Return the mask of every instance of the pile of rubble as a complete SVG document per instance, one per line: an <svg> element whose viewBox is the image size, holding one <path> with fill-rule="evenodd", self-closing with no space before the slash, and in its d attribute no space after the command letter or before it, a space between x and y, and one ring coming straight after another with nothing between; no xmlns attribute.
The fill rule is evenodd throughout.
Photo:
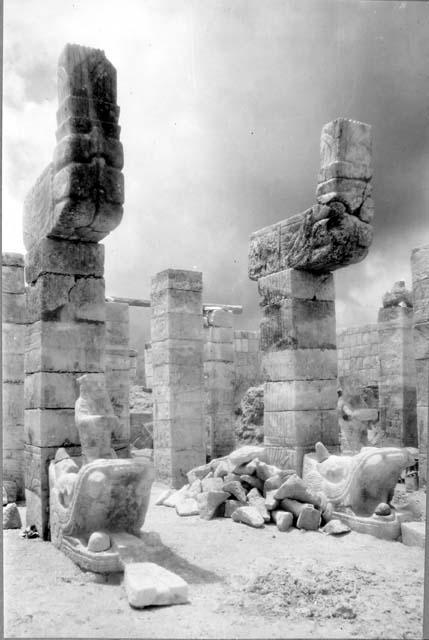
<svg viewBox="0 0 429 640"><path fill-rule="evenodd" d="M262 447L249 445L239 448L227 456L215 459L205 465L193 469L187 473L188 483L179 490L167 490L157 500L156 505L162 505L174 508L179 516L190 516L197 515L208 520L214 517L229 517L236 522L240 522L253 527L262 527L266 523L275 522L279 531L286 531L293 526L306 530L317 530L322 527L326 533L344 533L350 529L337 520L331 520L333 510L325 495L321 492L314 493L307 488L303 480L292 470L281 469L266 462L266 450Z"/></svg>

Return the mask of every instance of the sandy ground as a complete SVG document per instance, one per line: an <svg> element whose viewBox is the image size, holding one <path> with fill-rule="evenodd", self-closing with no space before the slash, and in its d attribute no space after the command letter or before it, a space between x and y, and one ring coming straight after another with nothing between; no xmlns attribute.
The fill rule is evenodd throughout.
<svg viewBox="0 0 429 640"><path fill-rule="evenodd" d="M190 597L189 604L138 610L130 608L118 574L107 579L82 571L48 542L20 538L18 530L4 531L4 637L102 638L422 638L424 550L352 532L338 539L318 532L278 532L274 524L255 530L227 519L201 520L198 516L183 518L177 516L174 509L160 506L150 506L143 530L161 536L150 559L182 576L189 583ZM152 495L153 501L164 487L155 484Z"/></svg>

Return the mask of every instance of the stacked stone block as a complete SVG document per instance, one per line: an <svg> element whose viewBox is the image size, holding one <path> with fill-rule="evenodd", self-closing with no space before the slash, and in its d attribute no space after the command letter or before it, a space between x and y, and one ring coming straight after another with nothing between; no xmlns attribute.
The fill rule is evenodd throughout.
<svg viewBox="0 0 429 640"><path fill-rule="evenodd" d="M168 269L159 273L152 279L151 292L151 325L153 376L154 458L156 472L159 479L179 488L187 481L186 474L190 469L204 463L206 458L203 373L203 353L202 276L201 272Z"/></svg>
<svg viewBox="0 0 429 640"><path fill-rule="evenodd" d="M226 455L234 449L234 343L233 312L217 309L204 311L204 381L206 400L206 416L207 454L210 458L214 458Z"/></svg>
<svg viewBox="0 0 429 640"><path fill-rule="evenodd" d="M378 320L380 372L379 385L379 413L380 425L383 432L383 439L379 444L385 446L417 446L416 401L416 371L413 347L412 325L413 321L413 308L398 306L380 308Z"/></svg>
<svg viewBox="0 0 429 640"><path fill-rule="evenodd" d="M339 384L346 397L360 397L368 407L378 408L378 387L380 374L379 341L378 324L366 324L337 331L338 376Z"/></svg>
<svg viewBox="0 0 429 640"><path fill-rule="evenodd" d="M428 450L429 398L429 244L420 248L414 249L411 256L411 263L413 286L414 316L414 327L413 331L415 360L417 379L417 422L419 457L419 478L421 486L427 485L428 462L427 456Z"/></svg>
<svg viewBox="0 0 429 640"><path fill-rule="evenodd" d="M335 320L335 294L332 274L320 276L292 269L288 269L259 279L258 285L264 315L260 334L263 375L265 380L264 391L264 443L269 449L272 462L294 468L301 474L304 454L313 450L316 442L321 441L332 450L338 448L339 438L336 410L337 366Z"/></svg>
<svg viewBox="0 0 429 640"><path fill-rule="evenodd" d="M259 331L239 330L234 330L234 367L235 371L234 392L234 406L239 408L241 400L247 389L253 386L257 386L262 383L261 372L261 360L259 344L260 338Z"/></svg>
<svg viewBox="0 0 429 640"><path fill-rule="evenodd" d="M145 387L148 389L152 389L153 381L152 353L152 344L146 342L144 352L144 358L145 380Z"/></svg>
<svg viewBox="0 0 429 640"><path fill-rule="evenodd" d="M3 453L3 479L16 482L18 499L23 499L24 493L23 453L24 443L24 357L26 322L26 302L24 278L24 260L22 255L13 253L2 253L2 431Z"/></svg>
<svg viewBox="0 0 429 640"><path fill-rule="evenodd" d="M117 432L112 434L112 445L119 456L127 455L130 436L129 396L130 384L129 330L129 305L124 303L106 302L106 355L105 368L106 386L115 414L118 418L119 424Z"/></svg>

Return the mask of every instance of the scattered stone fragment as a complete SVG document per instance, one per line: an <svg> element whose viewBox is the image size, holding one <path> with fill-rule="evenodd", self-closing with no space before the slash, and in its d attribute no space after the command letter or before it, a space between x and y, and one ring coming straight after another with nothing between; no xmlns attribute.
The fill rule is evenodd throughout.
<svg viewBox="0 0 429 640"><path fill-rule="evenodd" d="M196 496L199 512L200 518L209 520L214 517L216 511L220 504L226 501L225 500L229 498L229 494L223 491L205 491L200 494Z"/></svg>
<svg viewBox="0 0 429 640"><path fill-rule="evenodd" d="M207 475L211 470L210 463L203 465L195 468L191 470L186 474L188 479L188 481L191 485L196 479L201 479L207 476Z"/></svg>
<svg viewBox="0 0 429 640"><path fill-rule="evenodd" d="M256 458L263 459L266 455L266 448L252 445L246 445L230 453L228 457L232 463L236 466L242 465L247 463Z"/></svg>
<svg viewBox="0 0 429 640"><path fill-rule="evenodd" d="M18 529L22 527L22 524L19 512L16 503L10 503L3 507L3 529Z"/></svg>
<svg viewBox="0 0 429 640"><path fill-rule="evenodd" d="M376 515L381 516L387 516L391 514L391 507L386 503L380 503L376 508L374 512Z"/></svg>
<svg viewBox="0 0 429 640"><path fill-rule="evenodd" d="M137 608L142 608L147 606L166 605L184 603L188 601L188 585L182 578L170 571L153 563L146 562L144 563L126 563L124 573L124 585L128 600L130 605Z"/></svg>
<svg viewBox="0 0 429 640"><path fill-rule="evenodd" d="M240 480L240 476L235 474L236 473L230 473L223 477L224 484L225 483L232 481L238 481Z"/></svg>
<svg viewBox="0 0 429 640"><path fill-rule="evenodd" d="M265 500L265 505L268 511L275 510L278 505L278 501L274 496L276 492L276 490L271 490L266 493Z"/></svg>
<svg viewBox="0 0 429 640"><path fill-rule="evenodd" d="M3 506L6 506L8 503L8 499L6 490L4 486L3 487Z"/></svg>
<svg viewBox="0 0 429 640"><path fill-rule="evenodd" d="M254 461L256 465L256 475L264 482L269 478L273 476L277 475L281 473L281 469L273 465L270 465L265 462L258 459L255 459Z"/></svg>
<svg viewBox="0 0 429 640"><path fill-rule="evenodd" d="M191 516L199 514L199 509L197 501L195 498L184 498L176 504L176 511L179 516Z"/></svg>
<svg viewBox="0 0 429 640"><path fill-rule="evenodd" d="M320 511L310 504L305 504L298 517L296 525L298 529L312 530L316 530L320 527L321 519L321 515Z"/></svg>
<svg viewBox="0 0 429 640"><path fill-rule="evenodd" d="M261 480L255 476L251 476L246 474L239 477L242 484L247 485L252 488L255 488L262 493L263 489L263 484Z"/></svg>
<svg viewBox="0 0 429 640"><path fill-rule="evenodd" d="M241 476L242 475L254 475L256 472L256 464L255 460L253 460L245 464L237 465L234 469L234 473Z"/></svg>
<svg viewBox="0 0 429 640"><path fill-rule="evenodd" d="M234 496L239 502L243 503L247 502L247 498L246 493L240 482L236 480L232 481L224 482L222 490L227 492Z"/></svg>
<svg viewBox="0 0 429 640"><path fill-rule="evenodd" d="M87 547L88 551L95 552L102 552L108 550L111 546L111 541L109 536L106 532L94 531L90 536Z"/></svg>
<svg viewBox="0 0 429 640"><path fill-rule="evenodd" d="M265 504L265 500L258 490L256 488L252 488L247 495L248 503L249 501L249 506L252 506L256 508L262 516L265 522L270 522L270 515Z"/></svg>
<svg viewBox="0 0 429 640"><path fill-rule="evenodd" d="M276 524L279 531L284 532L288 530L292 527L293 523L293 517L292 513L279 510L273 510L271 513L273 520Z"/></svg>
<svg viewBox="0 0 429 640"><path fill-rule="evenodd" d="M201 480L197 479L190 485L190 486L186 493L187 497L193 498L197 495L202 492L202 484Z"/></svg>
<svg viewBox="0 0 429 640"><path fill-rule="evenodd" d="M16 502L17 500L17 485L15 481L5 480L3 482L3 486L6 491L6 492L8 503Z"/></svg>
<svg viewBox="0 0 429 640"><path fill-rule="evenodd" d="M231 518L232 515L236 509L241 507L242 506L243 506L242 502L235 500L229 499L231 500L226 500L224 504L225 506L224 517Z"/></svg>
<svg viewBox="0 0 429 640"><path fill-rule="evenodd" d="M333 504L328 502L326 507L322 512L321 514L322 518L321 517L322 524L325 524L331 521L333 513Z"/></svg>
<svg viewBox="0 0 429 640"><path fill-rule="evenodd" d="M161 493L157 500L155 501L155 505L160 506L158 505L163 505L165 500L171 496L176 491L173 489L169 488Z"/></svg>
<svg viewBox="0 0 429 640"><path fill-rule="evenodd" d="M223 478L229 474L232 470L232 466L230 462L227 460L222 460L216 467L214 471L214 477L216 478L218 477Z"/></svg>
<svg viewBox="0 0 429 640"><path fill-rule="evenodd" d="M278 488L275 495L276 499L280 500L284 498L288 498L308 503L314 504L316 499L307 488L303 480L298 475L294 474L286 479L284 483Z"/></svg>
<svg viewBox="0 0 429 640"><path fill-rule="evenodd" d="M320 530L326 534L333 535L341 535L349 532L352 530L344 523L338 519L332 519Z"/></svg>
<svg viewBox="0 0 429 640"><path fill-rule="evenodd" d="M220 477L210 477L212 478L207 478L203 479L201 483L203 492L212 491L220 491L223 489L223 485L224 483L222 478Z"/></svg>
<svg viewBox="0 0 429 640"><path fill-rule="evenodd" d="M231 518L236 522L241 522L248 525L257 528L261 528L264 524L264 519L260 513L255 507L249 506L242 507L236 509L232 514Z"/></svg>
<svg viewBox="0 0 429 640"><path fill-rule="evenodd" d="M169 507L175 508L178 502L184 497L187 492L189 488L189 485L185 485L180 489L176 491L175 491L163 501L163 505Z"/></svg>
<svg viewBox="0 0 429 640"><path fill-rule="evenodd" d="M295 473L289 470L285 470L267 479L264 484L264 491L265 493L272 490L277 489L285 482L286 478Z"/></svg>

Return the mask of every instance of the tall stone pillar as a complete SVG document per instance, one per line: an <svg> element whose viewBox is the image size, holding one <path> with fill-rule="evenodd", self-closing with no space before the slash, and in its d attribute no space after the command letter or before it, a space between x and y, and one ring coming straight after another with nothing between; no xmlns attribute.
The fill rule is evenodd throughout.
<svg viewBox="0 0 429 640"><path fill-rule="evenodd" d="M339 442L339 429L336 411L337 395L337 366L336 343L335 299L333 275L316 275L292 269L288 269L258 279L258 285L264 317L261 326L262 369L265 381L264 390L264 444L269 448L271 460L277 464L292 467L301 473L304 454L313 450L316 442L321 441L332 450L337 450Z"/></svg>
<svg viewBox="0 0 429 640"><path fill-rule="evenodd" d="M235 442L234 431L234 340L233 317L232 312L219 309L206 309L204 313L204 332L205 336L204 353L204 381L206 397L206 417L207 453L211 458L220 457L229 453L234 449Z"/></svg>
<svg viewBox="0 0 429 640"><path fill-rule="evenodd" d="M379 380L379 419L382 432L381 440L377 443L381 446L417 447L416 396L416 369L413 346L413 318L412 295L405 288L405 283L401 281L395 284L391 292L386 293L383 299L383 307L379 310L378 322L380 375Z"/></svg>
<svg viewBox="0 0 429 640"><path fill-rule="evenodd" d="M27 197L24 208L24 243L28 252L26 256L27 305L29 320L25 357L25 489L27 505L27 524L36 526L41 535L48 537L48 466L58 447L67 447L71 456L80 453L78 432L75 425L74 408L78 393L76 378L85 373L105 373L105 314L104 247L99 242L121 221L123 196L122 147L119 141L118 110L116 103L116 72L102 51L68 44L60 57L58 68L58 84L57 141L52 162L41 175Z"/></svg>
<svg viewBox="0 0 429 640"><path fill-rule="evenodd" d="M24 260L22 255L14 253L2 253L2 431L3 453L3 480L15 482L16 486L18 499L22 499L24 495L24 474L23 459L24 437L24 358L25 336L27 318L26 311L24 275Z"/></svg>
<svg viewBox="0 0 429 640"><path fill-rule="evenodd" d="M201 272L168 269L153 276L151 288L151 328L153 375L154 461L157 478L177 488L186 483L186 473L192 468L206 462L205 423L203 407L204 394L203 381L203 353L202 276Z"/></svg>
<svg viewBox="0 0 429 640"><path fill-rule="evenodd" d="M106 302L106 359L105 368L106 386L114 412L119 421L118 432L112 435L112 445L119 457L127 457L129 453L130 431L129 397L130 383L129 330L129 307L127 303Z"/></svg>
<svg viewBox="0 0 429 640"><path fill-rule="evenodd" d="M337 377L334 291L332 271L360 261L367 255L372 239L373 204L371 190L371 127L363 123L339 118L323 126L321 137L321 164L316 192L317 203L304 212L255 232L250 239L249 262L249 277L258 281L264 315L261 327L261 345L265 378L264 415L265 443L271 452L272 460L279 464L292 466L301 474L303 456L321 439L331 450L339 447L339 429L335 413Z"/></svg>
<svg viewBox="0 0 429 640"><path fill-rule="evenodd" d="M428 461L427 457L428 451L429 398L429 244L419 248L414 249L411 256L411 263L413 286L414 316L414 325L413 340L417 379L417 422L419 457L419 480L421 486L427 486Z"/></svg>

